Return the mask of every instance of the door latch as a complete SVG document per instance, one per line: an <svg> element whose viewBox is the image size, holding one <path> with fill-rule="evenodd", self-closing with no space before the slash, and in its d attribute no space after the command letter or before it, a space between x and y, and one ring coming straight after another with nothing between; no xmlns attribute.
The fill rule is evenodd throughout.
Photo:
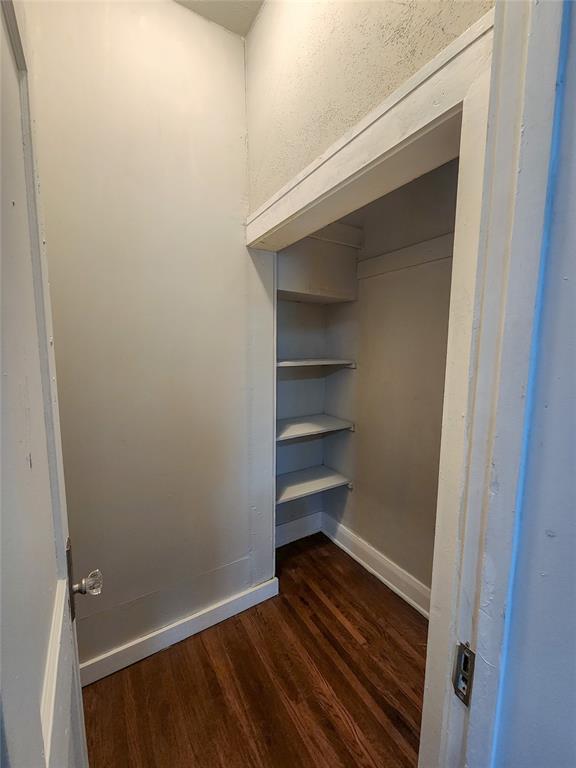
<svg viewBox="0 0 576 768"><path fill-rule="evenodd" d="M475 654L471 649L468 643L460 643L457 650L453 679L454 690L457 697L467 706L469 706L474 675L475 659Z"/></svg>

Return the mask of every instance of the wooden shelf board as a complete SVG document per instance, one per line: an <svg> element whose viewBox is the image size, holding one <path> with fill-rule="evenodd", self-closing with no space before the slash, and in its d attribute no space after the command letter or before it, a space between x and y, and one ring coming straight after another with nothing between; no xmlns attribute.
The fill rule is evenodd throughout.
<svg viewBox="0 0 576 768"><path fill-rule="evenodd" d="M325 414L318 414L314 415L293 418L277 420L276 437L277 441L281 442L294 439L324 434L344 430L353 429L354 426L352 422L333 416Z"/></svg>
<svg viewBox="0 0 576 768"><path fill-rule="evenodd" d="M338 487L351 485L351 481L344 476L324 465L320 465L289 473L278 475L276 481L277 490L276 501L278 505Z"/></svg>
<svg viewBox="0 0 576 768"><path fill-rule="evenodd" d="M281 368L300 367L325 366L344 367L355 368L356 364L355 361L347 359L321 358L306 358L304 359L298 359L278 360L277 367Z"/></svg>
<svg viewBox="0 0 576 768"><path fill-rule="evenodd" d="M313 303L326 304L351 302L356 300L356 296L348 294L344 295L332 295L316 293L290 291L278 289L277 294L279 300L296 302L301 303Z"/></svg>
<svg viewBox="0 0 576 768"><path fill-rule="evenodd" d="M362 248L363 240L363 229L338 222L334 222L308 236L315 239L347 246L358 250Z"/></svg>

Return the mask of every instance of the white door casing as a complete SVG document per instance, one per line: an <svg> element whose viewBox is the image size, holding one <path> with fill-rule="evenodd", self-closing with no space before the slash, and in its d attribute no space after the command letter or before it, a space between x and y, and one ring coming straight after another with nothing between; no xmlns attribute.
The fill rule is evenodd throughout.
<svg viewBox="0 0 576 768"><path fill-rule="evenodd" d="M467 107L480 97L481 81L471 86L464 107L456 232L465 232L459 218L465 205L475 234L476 264L475 291L467 299L475 304L471 318L467 402L455 402L450 368L460 364L464 349L449 343L442 440L432 601L420 759L420 766L485 768L490 765L501 663L502 638L508 598L507 589L512 553L512 536L526 420L525 394L528 388L531 340L541 252L562 11L562 4L500 3L496 10L492 70L484 85L484 126L479 126L471 109L469 125L465 127ZM470 710L452 694L453 652L456 642L469 642L477 657ZM448 433L464 412L468 414L461 435L462 472L454 474L453 441ZM458 528L450 527L445 511L459 495ZM445 543L450 531L455 538L451 557L446 557ZM449 613L446 600L451 584L456 584ZM456 238L454 270L456 274L459 243ZM493 529L498 532L492 546L488 537ZM439 619L450 615L450 623Z"/></svg>
<svg viewBox="0 0 576 768"><path fill-rule="evenodd" d="M505 685L506 625L512 610L510 587L514 564L515 531L521 513L525 463L531 419L530 392L536 359L533 353L538 326L538 297L544 281L542 266L546 258L549 203L554 181L551 175L553 138L561 117L557 107L561 94L560 84L567 48L561 43L568 30L570 0L553 3L523 3L505 2L497 4L485 174L482 202L483 228L482 243L486 273L478 351L475 421L485 432L482 441L474 441L479 453L470 455L472 510L464 539L463 572L460 594L460 625L477 653L473 694L460 752L454 743L447 746L453 765L482 768L495 765L500 712L500 694ZM473 611L466 622L463 618L466 600L472 600Z"/></svg>
<svg viewBox="0 0 576 768"><path fill-rule="evenodd" d="M70 614L66 559L67 523L45 248L39 221L39 185L34 163L26 63L13 2L3 0L0 41L2 98L1 133L2 182L1 191L2 236L1 243L1 351L2 373L0 388L2 426L1 501L2 546L1 575L2 603L1 646L2 736L2 765L17 768L87 768L87 758L75 632Z"/></svg>

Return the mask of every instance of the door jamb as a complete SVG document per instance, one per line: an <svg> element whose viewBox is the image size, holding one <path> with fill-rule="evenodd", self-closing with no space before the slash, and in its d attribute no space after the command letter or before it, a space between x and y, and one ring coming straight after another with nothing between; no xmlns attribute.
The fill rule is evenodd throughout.
<svg viewBox="0 0 576 768"><path fill-rule="evenodd" d="M514 576L515 546L521 521L524 473L531 418L531 397L538 329L538 296L542 286L548 239L549 202L554 183L551 171L553 142L559 119L557 104L562 92L563 38L569 22L569 0L557 3L497 3L490 108L487 165L483 205L486 217L483 242L487 269L483 326L477 367L484 375L484 401L491 411L479 412L479 419L491 420L485 463L485 475L477 481L482 491L476 565L481 578L475 593L472 640L477 650L475 676L477 695L472 697L462 752L448 751L454 760L446 765L465 765L476 768L495 765L502 689L505 685L506 629L513 606L510 588ZM488 286L499 287L492 293Z"/></svg>

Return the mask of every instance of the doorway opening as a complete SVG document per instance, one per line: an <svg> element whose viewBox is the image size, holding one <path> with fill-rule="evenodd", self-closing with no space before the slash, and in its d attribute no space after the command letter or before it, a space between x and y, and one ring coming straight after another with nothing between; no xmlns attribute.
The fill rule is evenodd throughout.
<svg viewBox="0 0 576 768"><path fill-rule="evenodd" d="M482 482L489 460L484 430L491 392L477 389L478 377L489 376L487 365L497 347L490 345L481 373L477 358L480 329L483 325L485 262L483 203L489 93L489 63L492 43L489 24L476 28L460 50L448 51L433 72L425 72L403 91L376 111L254 213L248 220L247 241L252 248L278 254L317 233L355 227L351 214L457 160L457 180L444 385L431 584L429 593L424 582L401 568L392 569L403 588L396 588L424 613L430 604L425 688L419 753L431 764L442 764L462 750L466 736L465 721L451 683L456 649L462 638L476 638L476 597L479 587L478 561L483 502ZM364 553L362 559L372 570L384 562L348 528L352 504L341 501L341 518L334 509L316 518L351 552L359 543ZM355 360L342 357L340 371L333 367L328 377L353 380ZM353 435L329 435L328 443L353 445ZM328 449L332 462L345 455L344 449L333 446ZM340 472L339 487L355 480ZM376 285L375 277L362 277L359 284ZM360 260L358 269L369 270L371 259ZM354 423L355 415L346 416L343 411L335 414ZM449 228L437 233L437 238L450 237ZM355 489L337 492L354 498ZM278 259L278 281L284 267ZM417 238L404 244L418 246ZM449 251L439 252L439 263ZM401 242L389 246L400 250Z"/></svg>
<svg viewBox="0 0 576 768"><path fill-rule="evenodd" d="M453 159L277 253L277 486L276 541L277 548L320 531L424 616L429 614L438 480L459 160ZM326 600L342 600L341 609L362 611L362 599L337 581L338 568L325 584ZM401 635L405 610L398 612L399 624L396 628L389 600L382 599L380 616L377 604L370 607L374 633L381 624ZM293 557L298 564L303 556L301 548L280 549L279 587ZM420 715L424 665L419 679L414 680L408 710L415 705ZM416 630L402 640L414 655L422 652L422 634ZM329 568L330 552L337 563L337 555L328 546L321 550L324 566ZM402 695L397 696L400 715Z"/></svg>

